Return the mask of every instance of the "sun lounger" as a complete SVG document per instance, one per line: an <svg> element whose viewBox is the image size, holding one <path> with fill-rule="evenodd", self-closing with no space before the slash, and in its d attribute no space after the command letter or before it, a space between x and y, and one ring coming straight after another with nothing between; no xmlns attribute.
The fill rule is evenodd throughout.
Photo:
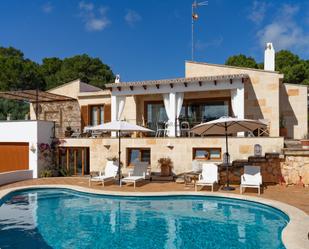
<svg viewBox="0 0 309 249"><path fill-rule="evenodd" d="M103 187L104 187L104 183L109 181L113 181L117 175L118 170L118 166L112 162L110 161L108 161L105 168L105 172L104 173L102 172L99 173L99 176L91 177L90 176L89 182L89 186L91 186L91 182L102 182Z"/></svg>
<svg viewBox="0 0 309 249"><path fill-rule="evenodd" d="M258 188L258 193L260 196L260 187L262 183L262 177L260 171L260 167L258 166L244 166L244 173L241 177L240 193L242 194L243 192L243 188Z"/></svg>
<svg viewBox="0 0 309 249"><path fill-rule="evenodd" d="M216 164L212 163L204 163L203 165L202 172L199 176L199 180L196 182L195 187L195 191L197 191L197 186L211 186L213 192L214 184L218 182L218 167Z"/></svg>
<svg viewBox="0 0 309 249"><path fill-rule="evenodd" d="M139 162L135 164L132 174L130 171L128 177L121 179L120 185L121 187L123 182L128 183L133 183L134 185L134 189L136 186L136 182L138 182L146 179L148 167L148 163L146 162Z"/></svg>

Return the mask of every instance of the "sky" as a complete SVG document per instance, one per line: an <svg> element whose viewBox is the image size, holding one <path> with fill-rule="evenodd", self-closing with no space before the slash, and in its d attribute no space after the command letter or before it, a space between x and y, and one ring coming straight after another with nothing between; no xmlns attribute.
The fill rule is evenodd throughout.
<svg viewBox="0 0 309 249"><path fill-rule="evenodd" d="M102 61L110 66L115 74L121 74L121 81L128 81L171 78L184 76L184 62L191 59L191 10L192 0L85 0L81 1L67 0L29 0L25 1L17 0L0 0L0 45L5 47L12 46L23 51L26 57L40 63L44 57L56 57L63 58L85 53L93 57L99 57ZM241 53L255 58L258 62L262 62L265 42L273 42L276 51L283 49L288 49L298 54L301 58L308 59L309 55L309 1L301 0L274 0L270 1L244 0L208 0L208 5L200 7L197 11L199 18L194 22L195 30L195 61L223 64L229 56Z"/></svg>

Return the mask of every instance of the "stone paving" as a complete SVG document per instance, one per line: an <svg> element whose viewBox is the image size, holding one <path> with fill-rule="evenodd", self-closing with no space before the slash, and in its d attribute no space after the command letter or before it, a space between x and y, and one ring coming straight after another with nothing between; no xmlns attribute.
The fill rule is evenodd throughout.
<svg viewBox="0 0 309 249"><path fill-rule="evenodd" d="M289 204L298 208L304 211L309 215L309 187L293 186L289 186L287 187L279 185L266 186L262 192L261 197L263 198L275 200ZM92 183L91 188L112 191L135 192L155 192L178 191L193 191L195 187L191 186L186 186L183 184L178 184L174 182L153 182L146 181L138 184L135 190L132 185L124 185L121 189L118 185L111 183L109 184L107 183L104 188L100 183ZM31 185L59 184L64 185L74 185L84 187L89 187L89 182L87 177L54 177L52 178L45 178L33 179L14 183L6 185L0 186L0 190L12 187L26 186ZM258 196L256 189L247 189L244 195L254 196ZM232 193L239 194L239 190L238 186L235 186L237 190L229 192ZM219 187L214 191L224 192ZM209 191L206 187L201 191Z"/></svg>

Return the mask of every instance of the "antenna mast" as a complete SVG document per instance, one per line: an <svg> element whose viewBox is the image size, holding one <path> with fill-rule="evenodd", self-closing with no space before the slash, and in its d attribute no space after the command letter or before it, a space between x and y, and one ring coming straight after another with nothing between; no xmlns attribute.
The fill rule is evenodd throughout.
<svg viewBox="0 0 309 249"><path fill-rule="evenodd" d="M191 39L192 37L192 43L191 58L192 62L194 59L194 21L198 19L197 8L199 7L208 5L208 1L198 2L195 0L192 4L192 34L190 35L192 35Z"/></svg>

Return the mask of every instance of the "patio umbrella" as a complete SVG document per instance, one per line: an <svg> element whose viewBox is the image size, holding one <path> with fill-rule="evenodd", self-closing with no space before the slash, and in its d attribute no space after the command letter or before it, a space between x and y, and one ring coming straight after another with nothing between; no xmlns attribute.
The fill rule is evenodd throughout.
<svg viewBox="0 0 309 249"><path fill-rule="evenodd" d="M120 160L121 158L121 132L154 132L154 131L144 127L129 123L125 121L112 121L112 122L100 124L100 125L85 128L87 129L85 130L107 131L113 131L118 133L118 137L119 141L118 147L119 163L118 168L119 182L120 184L121 174Z"/></svg>
<svg viewBox="0 0 309 249"><path fill-rule="evenodd" d="M228 135L239 132L253 131L260 128L266 128L267 126L266 124L261 122L257 120L245 119L241 119L230 117L221 117L221 118L211 121L197 125L191 129L192 132L199 135L225 135L226 144L227 166L226 164L227 182L227 186L223 190L233 190L235 189L229 186L229 164L228 141Z"/></svg>

